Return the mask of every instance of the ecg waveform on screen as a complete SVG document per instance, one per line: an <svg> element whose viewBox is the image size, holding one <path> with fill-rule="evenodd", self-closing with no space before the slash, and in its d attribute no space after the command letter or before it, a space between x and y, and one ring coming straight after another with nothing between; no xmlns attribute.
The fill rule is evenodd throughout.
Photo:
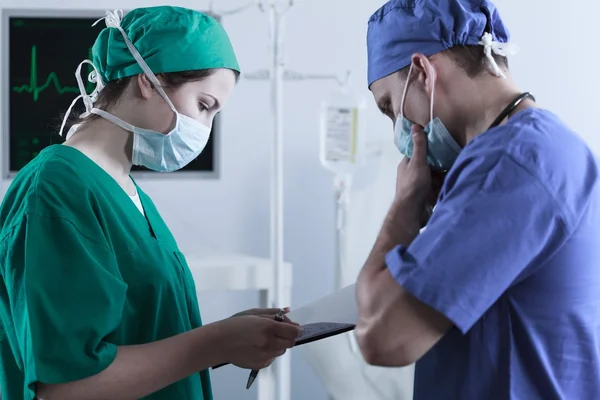
<svg viewBox="0 0 600 400"><path fill-rule="evenodd" d="M6 113L7 117L2 119L3 134L8 136L8 155L2 160L8 160L8 171L2 171L11 174L18 172L48 146L64 142L57 132L65 112L71 103L80 93L75 74L79 63L85 59L92 60L92 47L103 28L100 24L91 26L101 15L83 13L80 17L57 9L50 14L46 11L28 10L24 12L9 10L7 14L1 12L4 21L1 36L7 31L7 46L2 46L2 61L6 60L7 68L1 72L7 78L7 86L0 101L0 114ZM200 172L218 175L217 143L214 138L219 137L220 117L216 117L209 140L203 153L183 168L181 172ZM81 76L85 91L90 95L96 88L96 83L88 82L88 74L94 70L90 65L81 66ZM85 108L79 101L72 112L76 115ZM142 167L134 167L135 171L149 171Z"/></svg>
<svg viewBox="0 0 600 400"><path fill-rule="evenodd" d="M31 51L30 68L29 83L23 85L13 86L12 91L18 93L26 93L32 95L33 101L37 102L41 93L48 89L53 88L60 95L67 93L73 93L78 94L80 89L76 86L63 86L60 82L57 74L54 72L49 73L45 80L40 84L38 78L37 46L32 46ZM90 82L87 85L87 90L90 91Z"/></svg>

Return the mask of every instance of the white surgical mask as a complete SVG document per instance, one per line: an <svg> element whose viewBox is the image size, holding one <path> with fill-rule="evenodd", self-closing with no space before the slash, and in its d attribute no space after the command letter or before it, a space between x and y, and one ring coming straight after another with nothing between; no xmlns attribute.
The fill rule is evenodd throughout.
<svg viewBox="0 0 600 400"><path fill-rule="evenodd" d="M453 138L440 119L433 117L434 91L434 87L431 94L430 117L430 122L423 128L427 136L427 163L432 169L440 171L449 170L461 151L460 145ZM410 77L413 66L411 63L406 81L401 103L401 110L395 124L394 141L399 151L404 155L410 158L413 152L413 144L411 130L414 124L404 116L404 106Z"/></svg>
<svg viewBox="0 0 600 400"><path fill-rule="evenodd" d="M79 98L83 99L86 111L81 117L85 117L91 114L95 114L111 122L125 130L133 133L132 163L159 172L172 172L182 168L198 157L207 144L211 131L209 127L177 111L155 76L133 45L120 25L121 14L108 12L105 18L107 27L115 28L120 31L129 50L159 94L166 102L176 116L175 127L166 134L134 126L103 110L92 107L98 94L103 88L103 84L95 66L88 60L83 61L77 68L76 77L81 94L73 101L64 118L60 132L61 136L65 124L73 106ZM86 94L85 88L81 79L81 66L86 63L91 64L94 70L88 77L89 81L96 84L96 88L90 95ZM67 139L75 133L79 125L74 125L67 134Z"/></svg>

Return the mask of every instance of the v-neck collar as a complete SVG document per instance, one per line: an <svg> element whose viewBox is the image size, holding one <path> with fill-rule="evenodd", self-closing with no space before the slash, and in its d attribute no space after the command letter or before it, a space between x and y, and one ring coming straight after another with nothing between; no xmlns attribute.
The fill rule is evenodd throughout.
<svg viewBox="0 0 600 400"><path fill-rule="evenodd" d="M155 216L154 208L150 206L150 200L148 196L141 189L138 185L136 181L130 175L130 178L135 185L138 197L144 211L144 214L140 213L138 208L133 202L131 198L128 198L130 204L134 207L137 212L143 219L147 226L150 230L150 234L156 239L160 240L161 239L156 233L154 220ZM127 193L123 190L128 197Z"/></svg>
<svg viewBox="0 0 600 400"><path fill-rule="evenodd" d="M152 236L157 239L156 232L153 226L153 212L149 204L149 199L143 191L142 191L133 177L129 176L136 188L137 193L145 213L141 213L128 194L117 182L114 178L95 162L79 150L71 146L55 144L50 147L54 147L57 154L78 164L85 165L88 170L92 171L99 181L106 185L106 189L115 194L115 201L119 202L124 208L128 209L128 214L135 214L134 220L142 227L149 229Z"/></svg>

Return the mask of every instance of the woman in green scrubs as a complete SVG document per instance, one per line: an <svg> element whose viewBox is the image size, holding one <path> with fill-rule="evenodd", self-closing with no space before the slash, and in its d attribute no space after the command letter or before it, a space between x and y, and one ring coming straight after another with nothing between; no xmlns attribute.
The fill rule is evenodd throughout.
<svg viewBox="0 0 600 400"><path fill-rule="evenodd" d="M178 170L198 156L207 142L213 118L225 105L238 79L239 67L228 36L218 22L203 13L176 7L137 8L121 20L119 13L107 13L106 24L93 46L93 63L97 72L91 76L98 88L91 96L81 92L87 110L70 129L66 143L46 148L16 176L0 207L0 272L0 383L3 399L78 400L97 399L212 400L208 368L226 361L244 368L263 368L293 345L300 329L294 324L273 322L274 310L249 311L202 327L194 283L182 252L150 198L129 177L132 164L164 172Z"/></svg>

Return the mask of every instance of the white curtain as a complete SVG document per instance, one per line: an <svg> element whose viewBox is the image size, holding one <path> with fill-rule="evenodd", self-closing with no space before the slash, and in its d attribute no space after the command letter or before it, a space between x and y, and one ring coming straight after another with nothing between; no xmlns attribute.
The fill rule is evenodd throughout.
<svg viewBox="0 0 600 400"><path fill-rule="evenodd" d="M301 352L313 367L322 380L330 396L337 400L405 400L412 399L414 370L413 366L402 368L382 368L370 366L364 362L351 333L320 341L306 346ZM380 157L354 178L355 184L350 196L350 201L346 223L346 264L342 272L342 286L347 286L355 282L358 274L373 245L382 223L392 201L395 190L396 172L401 156L392 144L386 142L381 146Z"/></svg>

